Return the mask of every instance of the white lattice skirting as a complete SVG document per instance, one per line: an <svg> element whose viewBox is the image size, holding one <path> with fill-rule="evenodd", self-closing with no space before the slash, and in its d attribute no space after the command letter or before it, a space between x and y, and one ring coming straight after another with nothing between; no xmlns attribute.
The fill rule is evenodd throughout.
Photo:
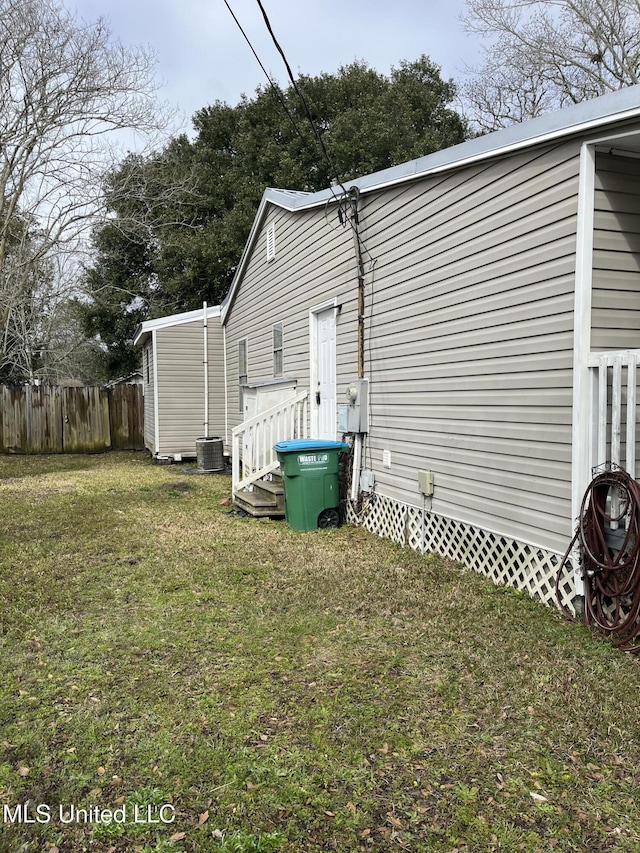
<svg viewBox="0 0 640 853"><path fill-rule="evenodd" d="M428 512L424 512L424 529L422 509L376 494L357 512L353 505L347 501L347 521L363 526L377 535L392 539L396 543L419 551L424 550L452 559L489 578L497 585L507 585L523 591L549 605L557 606L556 591L556 577L561 561L561 555L458 521ZM563 605L573 610L574 585L571 570L566 568L558 586Z"/></svg>

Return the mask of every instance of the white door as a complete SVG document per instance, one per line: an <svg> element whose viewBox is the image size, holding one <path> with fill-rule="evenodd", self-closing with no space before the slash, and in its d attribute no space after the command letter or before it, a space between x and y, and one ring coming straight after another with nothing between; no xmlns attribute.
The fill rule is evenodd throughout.
<svg viewBox="0 0 640 853"><path fill-rule="evenodd" d="M312 398L312 405L316 405L317 413L317 438L325 440L336 440L336 341L335 306L317 313L316 317L317 327L317 388L312 390L312 396L315 392L315 399Z"/></svg>

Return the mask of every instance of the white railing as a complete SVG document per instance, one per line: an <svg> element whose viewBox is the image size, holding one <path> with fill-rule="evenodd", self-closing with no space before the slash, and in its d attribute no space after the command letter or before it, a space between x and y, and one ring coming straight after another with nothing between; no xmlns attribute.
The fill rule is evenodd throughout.
<svg viewBox="0 0 640 853"><path fill-rule="evenodd" d="M280 441L308 437L308 391L305 390L245 421L232 430L232 490L234 495L240 490L247 487L278 467L277 455L273 448L276 443Z"/></svg>
<svg viewBox="0 0 640 853"><path fill-rule="evenodd" d="M592 468L608 462L623 468L635 479L636 473L637 366L640 362L640 350L594 352L589 355L588 366L593 369L595 382L593 414L594 412L593 433Z"/></svg>

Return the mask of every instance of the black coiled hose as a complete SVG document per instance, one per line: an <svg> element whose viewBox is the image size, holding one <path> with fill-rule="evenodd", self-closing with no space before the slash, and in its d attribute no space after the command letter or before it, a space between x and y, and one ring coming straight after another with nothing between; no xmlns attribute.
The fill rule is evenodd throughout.
<svg viewBox="0 0 640 853"><path fill-rule="evenodd" d="M584 625L594 625L608 636L617 648L638 653L640 648L640 485L626 472L620 469L612 469L596 475L586 490L581 506L580 518L576 532L559 568L557 588L558 601L563 610L559 595L559 580L575 544L579 544L585 592L583 619ZM612 531L612 522L619 526Z"/></svg>

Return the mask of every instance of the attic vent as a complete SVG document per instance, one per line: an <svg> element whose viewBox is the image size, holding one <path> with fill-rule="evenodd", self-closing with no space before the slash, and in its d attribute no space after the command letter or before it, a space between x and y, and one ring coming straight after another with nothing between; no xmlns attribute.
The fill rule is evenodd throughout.
<svg viewBox="0 0 640 853"><path fill-rule="evenodd" d="M275 223L272 223L268 228L266 234L266 246L267 262L275 259L276 250L275 249Z"/></svg>

